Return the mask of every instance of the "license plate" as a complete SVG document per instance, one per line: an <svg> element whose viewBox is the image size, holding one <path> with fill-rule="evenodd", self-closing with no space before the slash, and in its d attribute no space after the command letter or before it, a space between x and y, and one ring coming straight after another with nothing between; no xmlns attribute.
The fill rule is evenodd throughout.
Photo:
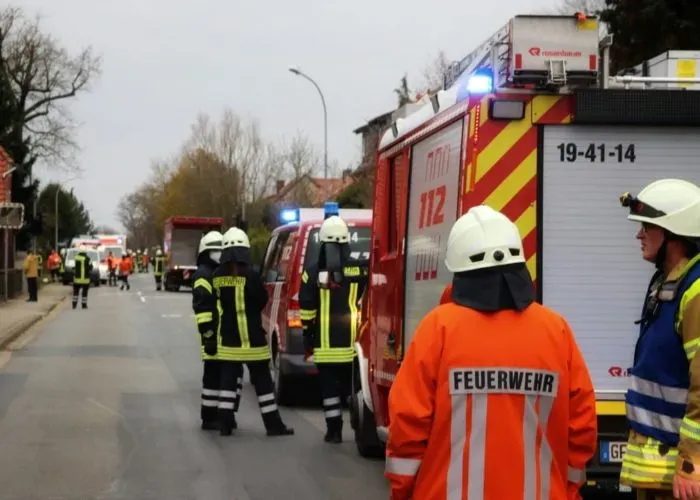
<svg viewBox="0 0 700 500"><path fill-rule="evenodd" d="M618 441L609 442L605 441L601 441L599 444L600 452L600 462L604 464L607 463L621 463L627 444L626 442Z"/></svg>

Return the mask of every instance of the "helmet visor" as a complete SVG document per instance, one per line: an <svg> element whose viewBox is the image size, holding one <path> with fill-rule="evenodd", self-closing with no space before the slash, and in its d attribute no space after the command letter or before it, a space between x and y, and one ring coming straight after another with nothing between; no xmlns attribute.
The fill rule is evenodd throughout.
<svg viewBox="0 0 700 500"><path fill-rule="evenodd" d="M629 213L631 216L642 217L652 219L662 217L667 214L663 211L659 210L645 203L634 196L627 192L620 197L620 202L623 207L629 208Z"/></svg>

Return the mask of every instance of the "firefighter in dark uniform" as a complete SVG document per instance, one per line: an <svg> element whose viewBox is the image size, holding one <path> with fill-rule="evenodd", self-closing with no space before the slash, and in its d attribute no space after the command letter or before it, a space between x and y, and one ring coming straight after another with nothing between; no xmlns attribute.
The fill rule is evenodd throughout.
<svg viewBox="0 0 700 500"><path fill-rule="evenodd" d="M220 388L220 364L217 358L216 339L218 320L218 312L216 306L216 299L212 284L213 274L220 261L223 239L222 233L216 231L212 231L204 235L199 244L197 263L197 269L193 277L192 304L201 341L203 365L203 371L201 401L201 426L203 430L213 430L218 429L218 411Z"/></svg>
<svg viewBox="0 0 700 500"><path fill-rule="evenodd" d="M165 258L163 255L162 250L158 249L155 256L154 261L154 274L156 285L156 290L160 291L162 287L162 277L164 272L165 262Z"/></svg>
<svg viewBox="0 0 700 500"><path fill-rule="evenodd" d="M319 373L327 431L324 440L331 443L342 443L342 401L347 399L351 391L353 371L353 361L356 354L354 345L357 333L359 304L367 284L367 267L350 261L349 232L347 225L339 216L331 216L324 221L319 231L320 250L319 261L304 270L299 298L304 334L304 342L307 355L312 355Z"/></svg>
<svg viewBox="0 0 700 500"><path fill-rule="evenodd" d="M88 309L88 295L91 279L90 279L93 266L91 259L88 256L84 247L80 247L79 252L75 257L75 262L73 282L72 308L76 309L80 297L82 309Z"/></svg>
<svg viewBox="0 0 700 500"><path fill-rule="evenodd" d="M250 266L250 242L245 232L235 226L224 234L221 261L213 276L213 285L216 296L219 318L216 342L205 347L216 354L220 362L219 424L221 435L230 435L235 427L236 390L238 378L242 376L243 364L247 365L251 381L254 386L263 420L268 436L292 435L293 429L286 427L281 418L274 395L274 387L269 369L270 351L262 324L261 313L267 303L268 295L261 278Z"/></svg>

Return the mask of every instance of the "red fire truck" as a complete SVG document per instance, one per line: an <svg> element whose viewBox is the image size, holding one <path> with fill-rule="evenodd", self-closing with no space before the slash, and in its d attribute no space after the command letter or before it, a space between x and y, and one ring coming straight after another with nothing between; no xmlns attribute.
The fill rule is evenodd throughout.
<svg viewBox="0 0 700 500"><path fill-rule="evenodd" d="M221 231L224 223L223 218L211 217L199 217L177 216L166 219L164 231L164 243L163 248L166 261L166 266L164 276L164 287L166 291L179 291L182 286L192 287L192 277L197 268L197 258L199 242L203 235L210 231Z"/></svg>
<svg viewBox="0 0 700 500"><path fill-rule="evenodd" d="M450 70L443 90L425 99L425 103L411 115L394 123L381 139L375 186L372 252L370 262L371 284L362 309L365 320L357 345L358 370L351 407L356 444L361 455L380 455L389 430L388 394L417 325L436 304L452 277L444 265L447 238L453 222L472 206L486 204L515 220L523 238L528 268L535 279L539 301L563 314L570 322L595 384L599 419L599 451L588 467L589 486L617 489L620 464L626 441L624 397L627 386L626 370L631 364L638 331L635 325L653 269L639 257L635 225L629 223L619 201L621 192L637 192L646 184L662 177L677 177L700 183L697 159L700 154L700 93L688 91L700 88L700 79L676 77L675 73L695 60L696 53L677 51L660 56L638 67L655 76L608 76L609 39L599 40L597 18L578 16L516 16L483 45Z"/></svg>

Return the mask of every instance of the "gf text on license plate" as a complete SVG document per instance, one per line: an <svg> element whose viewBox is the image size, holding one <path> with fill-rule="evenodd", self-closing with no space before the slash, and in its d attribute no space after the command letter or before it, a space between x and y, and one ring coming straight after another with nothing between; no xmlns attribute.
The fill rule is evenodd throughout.
<svg viewBox="0 0 700 500"><path fill-rule="evenodd" d="M609 442L607 441L602 441L599 443L600 451L600 463L621 463L627 444L626 442L618 441Z"/></svg>

